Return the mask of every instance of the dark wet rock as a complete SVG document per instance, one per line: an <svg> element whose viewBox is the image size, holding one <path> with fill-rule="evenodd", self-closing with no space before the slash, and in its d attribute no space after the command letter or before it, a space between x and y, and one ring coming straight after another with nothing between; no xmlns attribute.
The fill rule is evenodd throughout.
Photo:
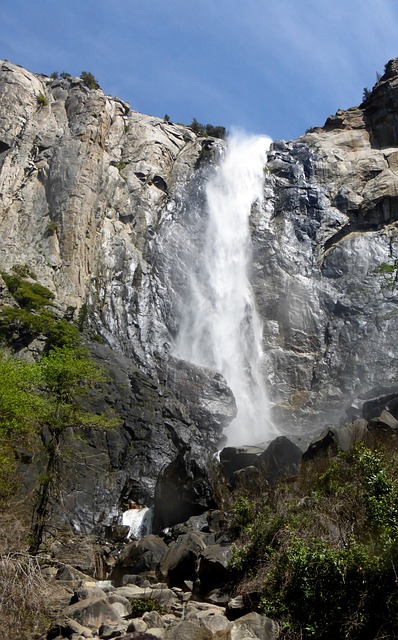
<svg viewBox="0 0 398 640"><path fill-rule="evenodd" d="M128 536L129 530L129 526L121 525L110 525L105 528L105 538L110 540L114 542L122 542L126 540Z"/></svg>
<svg viewBox="0 0 398 640"><path fill-rule="evenodd" d="M259 461L257 463L268 482L273 485L285 478L297 475L302 456L302 450L286 436L280 436L272 441L267 447L265 451L259 455Z"/></svg>
<svg viewBox="0 0 398 640"><path fill-rule="evenodd" d="M395 388L394 389L386 390L386 392L375 397L367 398L363 400L361 408L362 417L369 421L379 416L383 410L387 410L396 418L398 418L398 392Z"/></svg>
<svg viewBox="0 0 398 640"><path fill-rule="evenodd" d="M232 479L232 476L235 471L251 466L257 466L261 454L265 451L265 446L244 446L240 447L225 447L220 453L220 460L225 477L228 482Z"/></svg>
<svg viewBox="0 0 398 640"><path fill-rule="evenodd" d="M162 539L154 535L150 534L139 540L130 542L121 553L117 563L110 576L110 579L115 581L117 585L123 584L123 576L127 574L135 574L143 572L149 572L156 569L160 561L167 550L167 546Z"/></svg>
<svg viewBox="0 0 398 640"><path fill-rule="evenodd" d="M258 482L264 481L274 484L283 478L297 474L302 454L301 448L285 436L280 436L269 443L260 446L226 447L220 452L220 461L227 481L235 485L240 484L249 486L251 482Z"/></svg>
<svg viewBox="0 0 398 640"><path fill-rule="evenodd" d="M160 472L158 479L155 494L153 529L156 533L162 529L187 520L192 516L198 515L216 506L213 490L211 474L211 468L214 463L209 458L207 467L200 465L197 459L192 457L190 449L186 448L180 451L174 460Z"/></svg>
<svg viewBox="0 0 398 640"><path fill-rule="evenodd" d="M158 574L161 579L167 581L169 585L183 587L185 581L190 580L194 581L197 576L198 560L200 554L206 546L202 539L194 532L180 536L176 541L171 544L162 558L159 565Z"/></svg>
<svg viewBox="0 0 398 640"><path fill-rule="evenodd" d="M231 545L226 545L216 544L205 548L200 554L198 574L200 582L200 588L202 593L206 593L224 585L230 584L236 576L234 571L227 565L231 556Z"/></svg>
<svg viewBox="0 0 398 640"><path fill-rule="evenodd" d="M239 595L231 598L227 604L226 609L226 615L229 620L235 620L241 617L245 614L249 612L243 596Z"/></svg>
<svg viewBox="0 0 398 640"><path fill-rule="evenodd" d="M387 433L398 433L398 421L389 411L383 410L381 414L377 417L370 420L368 424L368 428L371 432L375 430L379 432L383 431Z"/></svg>

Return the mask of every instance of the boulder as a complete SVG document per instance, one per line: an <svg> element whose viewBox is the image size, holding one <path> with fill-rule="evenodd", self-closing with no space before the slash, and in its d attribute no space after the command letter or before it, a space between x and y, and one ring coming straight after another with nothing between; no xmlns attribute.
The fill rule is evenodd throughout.
<svg viewBox="0 0 398 640"><path fill-rule="evenodd" d="M200 626L190 621L181 621L167 628L164 636L165 640L212 640L213 635L209 629Z"/></svg>
<svg viewBox="0 0 398 640"><path fill-rule="evenodd" d="M388 411L384 409L379 416L371 419L368 424L368 428L370 432L375 431L387 433L392 434L397 433L398 429L398 420Z"/></svg>
<svg viewBox="0 0 398 640"><path fill-rule="evenodd" d="M194 581L197 576L197 571L199 554L205 549L205 544L201 538L193 532L181 536L174 542L169 547L160 562L158 572L160 579L166 579L169 585L178 586L183 588L185 582L190 580Z"/></svg>
<svg viewBox="0 0 398 640"><path fill-rule="evenodd" d="M112 605L107 602L106 599L92 598L88 598L67 607L64 612L66 616L76 621L82 626L98 630L102 624L122 624L122 617L117 612Z"/></svg>
<svg viewBox="0 0 398 640"><path fill-rule="evenodd" d="M120 586L123 582L123 576L127 574L135 574L143 572L151 571L156 569L161 559L167 550L167 546L163 540L157 536L150 534L141 539L133 541L127 545L120 555L118 561L109 578L114 581L116 585Z"/></svg>
<svg viewBox="0 0 398 640"><path fill-rule="evenodd" d="M367 397L362 400L357 400L362 416L364 419L369 421L379 416L383 410L389 411L394 417L398 418L398 393L396 388L392 388L390 389L384 389L383 392L376 396Z"/></svg>
<svg viewBox="0 0 398 640"><path fill-rule="evenodd" d="M300 448L286 436L279 436L268 445L264 452L260 454L258 462L256 461L267 481L272 485L274 485L281 480L298 474L299 467L302 456L302 452Z"/></svg>
<svg viewBox="0 0 398 640"><path fill-rule="evenodd" d="M248 638L262 640L276 640L279 636L279 628L276 622L263 615L252 612L234 621L231 628L230 640L248 640Z"/></svg>
<svg viewBox="0 0 398 640"><path fill-rule="evenodd" d="M178 523L185 522L192 516L198 515L209 509L216 507L210 475L211 462L209 458L208 467L198 462L188 446L180 451L174 460L161 471L156 484L154 510L153 531L157 532Z"/></svg>
<svg viewBox="0 0 398 640"><path fill-rule="evenodd" d="M302 454L302 449L286 436L279 436L268 444L254 446L226 447L220 452L220 460L226 480L233 485L238 483L247 484L254 482L261 483L261 478L273 485L283 478L297 474Z"/></svg>
<svg viewBox="0 0 398 640"><path fill-rule="evenodd" d="M212 634L212 638L219 640L229 640L230 636L230 631L232 627L232 623L223 615L215 613L200 618L200 626L208 631Z"/></svg>
<svg viewBox="0 0 398 640"><path fill-rule="evenodd" d="M158 640L158 636L151 634L153 633L148 633L145 631L137 631L135 632L129 633L125 635L119 636L118 640Z"/></svg>
<svg viewBox="0 0 398 640"><path fill-rule="evenodd" d="M308 460L320 455L325 455L330 452L334 455L338 450L349 451L355 443L363 439L369 433L367 420L359 419L341 427L331 426L322 431L320 435L313 440L303 455L303 460Z"/></svg>
<svg viewBox="0 0 398 640"><path fill-rule="evenodd" d="M255 466L256 467L261 454L265 451L265 446L248 446L236 447L230 446L232 447L225 447L220 453L220 462L227 482L230 482L235 471L251 466Z"/></svg>
<svg viewBox="0 0 398 640"><path fill-rule="evenodd" d="M215 544L204 549L200 554L198 576L200 580L201 593L206 593L230 582L235 577L235 572L227 566L231 555L231 545L227 545Z"/></svg>

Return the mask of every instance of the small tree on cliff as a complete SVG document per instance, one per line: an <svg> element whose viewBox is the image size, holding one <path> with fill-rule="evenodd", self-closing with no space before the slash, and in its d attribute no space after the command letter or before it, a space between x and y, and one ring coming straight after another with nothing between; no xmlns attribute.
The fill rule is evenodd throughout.
<svg viewBox="0 0 398 640"><path fill-rule="evenodd" d="M0 354L0 497L4 502L16 488L16 471L18 460L37 449L42 435L47 455L46 468L39 481L32 533L32 550L36 551L41 542L48 515L49 501L54 494L57 469L63 444L72 428L86 427L97 428L108 428L116 425L118 421L113 414L96 413L82 406L83 397L93 388L105 380L104 373L82 349L65 346L53 349L38 363L31 363L16 359L4 353Z"/></svg>
<svg viewBox="0 0 398 640"><path fill-rule="evenodd" d="M57 465L59 460L61 446L71 429L86 427L103 429L115 426L118 422L114 415L107 415L103 413L95 413L82 407L83 397L88 394L91 388L105 381L104 373L81 348L71 349L65 346L53 350L41 360L40 365L42 392L45 398L45 410L42 418L48 431L47 450L47 467L39 488L33 531L33 550L37 550L41 542L48 515L49 500L53 496Z"/></svg>
<svg viewBox="0 0 398 640"><path fill-rule="evenodd" d="M97 81L94 76L91 72L83 71L82 70L80 77L83 81L86 86L90 89L99 89L100 87L99 83Z"/></svg>

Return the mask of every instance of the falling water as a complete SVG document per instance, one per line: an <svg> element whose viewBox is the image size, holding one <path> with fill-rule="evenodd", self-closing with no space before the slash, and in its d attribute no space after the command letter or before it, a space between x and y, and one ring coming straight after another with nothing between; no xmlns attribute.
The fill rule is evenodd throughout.
<svg viewBox="0 0 398 640"><path fill-rule="evenodd" d="M124 512L122 518L122 524L130 527L128 537L135 538L140 538L151 532L153 515L153 509L144 507L137 509L130 509Z"/></svg>
<svg viewBox="0 0 398 640"><path fill-rule="evenodd" d="M229 140L227 149L218 169L206 185L207 219L206 237L199 260L193 266L190 276L190 300L177 341L177 351L181 357L197 364L219 370L223 374L234 394L238 410L237 416L225 433L229 445L252 444L268 440L273 429L269 417L269 405L263 377L264 356L262 348L262 324L257 312L248 273L251 260L251 239L249 225L249 218L252 206L257 201L261 202L265 163L270 140L266 137L252 137L235 135Z"/></svg>

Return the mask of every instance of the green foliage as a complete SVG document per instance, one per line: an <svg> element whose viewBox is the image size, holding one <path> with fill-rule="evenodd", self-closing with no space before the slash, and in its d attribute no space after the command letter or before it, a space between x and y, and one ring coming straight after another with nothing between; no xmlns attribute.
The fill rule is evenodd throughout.
<svg viewBox="0 0 398 640"><path fill-rule="evenodd" d="M56 317L50 310L54 296L50 290L38 283L27 279L25 277L36 278L27 265L15 265L11 274L1 273L10 293L20 307L3 306L0 310L0 339L12 346L22 346L31 342L34 337L42 336L46 337L46 346L47 352L55 347L69 346L74 347L80 343L80 336L78 328L66 320Z"/></svg>
<svg viewBox="0 0 398 640"><path fill-rule="evenodd" d="M130 599L132 609L130 617L134 618L142 616L145 612L156 611L162 615L164 612L163 608L155 597L143 597L141 598L134 598Z"/></svg>
<svg viewBox="0 0 398 640"><path fill-rule="evenodd" d="M81 307L78 313L78 318L77 323L79 331L83 331L87 322L88 316L88 306L85 302Z"/></svg>
<svg viewBox="0 0 398 640"><path fill-rule="evenodd" d="M25 264L16 264L12 266L11 270L15 275L20 277L21 278L26 278L28 277L32 279L37 280L37 278L34 272L30 269L29 265Z"/></svg>
<svg viewBox="0 0 398 640"><path fill-rule="evenodd" d="M34 392L40 380L40 374L38 365L15 359L9 356L4 352L0 352L0 500L4 500L14 490L14 475L16 468L16 462L22 450L29 449L35 444L39 422L39 418L42 412L43 404L42 398Z"/></svg>
<svg viewBox="0 0 398 640"><path fill-rule="evenodd" d="M370 98L372 92L368 87L364 87L363 92L362 101L364 102Z"/></svg>
<svg viewBox="0 0 398 640"><path fill-rule="evenodd" d="M47 225L46 230L47 234L50 235L57 233L58 229L58 225L55 221L51 220L50 220Z"/></svg>
<svg viewBox="0 0 398 640"><path fill-rule="evenodd" d="M234 504L232 512L232 520L230 524L230 530L233 535L237 536L247 528L254 520L256 513L256 506L254 501L249 499L247 496L240 496Z"/></svg>
<svg viewBox="0 0 398 640"><path fill-rule="evenodd" d="M163 119L165 123L169 123L170 121L170 115L166 113L163 118Z"/></svg>
<svg viewBox="0 0 398 640"><path fill-rule="evenodd" d="M94 362L81 347L77 348L64 347L54 348L38 362L28 362L0 353L0 501L4 502L15 488L17 464L21 454L31 453L38 449L41 431L45 428L47 435L46 440L47 462L46 468L39 481L32 538L33 542L32 550L36 551L40 545L48 514L49 501L54 491L54 481L60 457L66 453L61 450L72 428L99 428L104 429L116 426L119 422L113 413L99 413L84 405L83 397L96 387L105 381L104 373Z"/></svg>
<svg viewBox="0 0 398 640"><path fill-rule="evenodd" d="M224 126L216 126L209 124L204 125L200 123L194 118L189 126L193 132L197 135L202 136L209 136L217 138L225 139L227 136L227 132Z"/></svg>
<svg viewBox="0 0 398 640"><path fill-rule="evenodd" d="M82 70L80 77L83 81L86 86L90 89L99 89L100 87L97 81L94 76L91 72L83 71Z"/></svg>
<svg viewBox="0 0 398 640"><path fill-rule="evenodd" d="M9 274L2 272L2 276L6 284L9 291L21 307L25 309L41 309L46 306L50 305L54 298L54 294L49 289L38 283L27 280L17 273Z"/></svg>
<svg viewBox="0 0 398 640"><path fill-rule="evenodd" d="M382 262L375 270L375 274L382 275L384 278L386 287L390 287L392 288L396 286L398 281L398 259L394 259L392 263L388 263Z"/></svg>
<svg viewBox="0 0 398 640"><path fill-rule="evenodd" d="M126 168L127 164L123 161L120 161L115 165L118 170L120 173Z"/></svg>
<svg viewBox="0 0 398 640"><path fill-rule="evenodd" d="M49 103L47 98L41 91L37 96L37 101L40 106L47 106Z"/></svg>
<svg viewBox="0 0 398 640"><path fill-rule="evenodd" d="M65 346L53 349L37 364L12 357L0 351L0 493L4 499L7 494L7 487L13 475L20 452L34 449L38 443L39 434L44 425L56 440L71 427L81 427L106 428L114 426L117 422L113 415L97 414L82 407L81 398L97 385L104 382L104 374L82 349Z"/></svg>
<svg viewBox="0 0 398 640"><path fill-rule="evenodd" d="M289 539L281 548L275 558L275 562L266 579L264 592L261 602L261 607L269 616L279 618L282 622L282 628L300 631L304 638L338 639L359 638L365 629L368 634L372 623L369 615L374 603L383 596L378 584L385 586L381 564L378 558L371 555L365 547L354 542L344 549L335 548L319 538L304 540L293 533Z"/></svg>
<svg viewBox="0 0 398 640"><path fill-rule="evenodd" d="M42 310L37 313L24 309L13 307L4 307L0 309L0 337L7 343L11 345L22 345L30 343L34 337L43 336L46 338L46 349L49 350L55 347L60 347L65 345L70 347L77 346L80 342L80 335L77 327L63 319L59 319L55 317L48 311Z"/></svg>
<svg viewBox="0 0 398 640"><path fill-rule="evenodd" d="M359 442L351 452L326 460L308 463L303 467L298 483L281 485L277 490L251 500L240 498L234 509L233 524L240 534L232 556L231 564L241 572L242 584L240 591L256 589L261 595L260 610L280 621L285 638L312 638L342 640L398 637L398 619L396 614L398 603L396 568L398 561L398 459L390 441L384 451Z"/></svg>

